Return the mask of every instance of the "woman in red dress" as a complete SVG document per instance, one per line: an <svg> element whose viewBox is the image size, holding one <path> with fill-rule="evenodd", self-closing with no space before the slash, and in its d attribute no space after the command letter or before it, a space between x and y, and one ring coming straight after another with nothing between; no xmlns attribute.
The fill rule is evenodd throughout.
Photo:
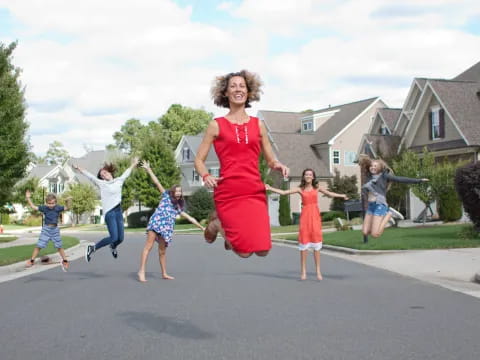
<svg viewBox="0 0 480 360"><path fill-rule="evenodd" d="M347 195L336 193L320 188L316 179L315 172L311 169L305 169L302 174L302 179L299 187L294 188L287 190L282 190L266 185L266 189L283 195L287 195L297 193L301 195L302 201L302 208L300 217L299 236L298 234L299 249L301 253L301 280L306 280L306 260L308 249L312 248L314 253L314 257L316 268L317 280L323 279L320 269L320 251L323 239L322 234L322 225L319 207L318 206L318 192L330 197L338 197L347 200Z"/></svg>
<svg viewBox="0 0 480 360"><path fill-rule="evenodd" d="M195 160L196 171L201 175L206 187L213 188L216 213L210 220L204 235L208 242L213 242L219 230L225 236L225 249L231 249L241 257L249 257L254 253L260 256L266 256L271 248L271 238L266 194L259 170L259 156L262 151L270 168L281 172L284 177L288 177L289 169L275 159L264 124L258 118L249 116L245 110L251 101L260 100L261 81L256 74L243 70L239 72L217 77L211 91L214 103L219 106L229 108L229 112L225 116L212 120L209 124ZM217 178L209 174L204 162L213 143L220 162L220 177Z"/></svg>

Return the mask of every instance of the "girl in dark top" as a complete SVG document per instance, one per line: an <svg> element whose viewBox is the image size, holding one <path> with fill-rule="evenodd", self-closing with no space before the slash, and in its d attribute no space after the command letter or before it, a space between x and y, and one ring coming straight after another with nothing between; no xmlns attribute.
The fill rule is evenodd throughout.
<svg viewBox="0 0 480 360"><path fill-rule="evenodd" d="M382 234L387 223L391 219L392 215L386 200L386 195L389 182L395 182L411 184L416 184L428 181L428 179L416 179L398 176L394 176L386 164L383 160L373 160L367 157L363 157L359 163L366 175L365 182L362 187L362 198L366 199L368 204L364 205L365 216L363 224L363 232L364 236L371 235L376 238Z"/></svg>

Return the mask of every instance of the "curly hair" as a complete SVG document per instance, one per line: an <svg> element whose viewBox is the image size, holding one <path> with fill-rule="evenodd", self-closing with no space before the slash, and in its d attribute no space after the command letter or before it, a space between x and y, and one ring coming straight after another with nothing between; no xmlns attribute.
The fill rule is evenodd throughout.
<svg viewBox="0 0 480 360"><path fill-rule="evenodd" d="M248 94L247 100L245 104L245 108L251 107L250 102L256 101L260 100L260 95L262 92L261 87L263 84L258 74L246 70L242 70L239 72L234 72L221 76L217 76L213 82L211 89L211 96L214 102L214 104L221 107L230 108L230 104L227 96L225 95L228 87L229 82L232 77L239 76L244 78L247 86Z"/></svg>
<svg viewBox="0 0 480 360"><path fill-rule="evenodd" d="M316 179L316 175L314 170L310 168L307 168L303 170L301 178L301 182L299 186L302 190L305 189L306 185L306 182L304 177L306 172L309 171L311 171L313 176L312 183L312 185L315 189L318 188L318 180Z"/></svg>
<svg viewBox="0 0 480 360"><path fill-rule="evenodd" d="M103 180L103 179L100 174L102 170L105 170L111 173L113 177L117 169L114 164L110 163L104 163L103 167L99 169L98 173L97 174L97 178L101 180Z"/></svg>

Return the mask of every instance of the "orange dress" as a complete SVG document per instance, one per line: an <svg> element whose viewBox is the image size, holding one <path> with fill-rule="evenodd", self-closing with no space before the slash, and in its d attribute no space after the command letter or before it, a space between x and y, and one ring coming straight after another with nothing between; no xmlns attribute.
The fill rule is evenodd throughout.
<svg viewBox="0 0 480 360"><path fill-rule="evenodd" d="M299 245L299 250L305 250L312 248L315 250L321 250L323 238L322 235L322 225L319 207L318 206L318 191L314 188L313 190L307 191L302 190L301 194L302 202L302 209L300 217L299 235L298 239Z"/></svg>
<svg viewBox="0 0 480 360"><path fill-rule="evenodd" d="M270 250L271 246L271 239L267 200L265 186L262 181L259 169L259 157L261 150L261 139L259 119L251 116L247 123L239 125L229 122L225 117L215 118L219 127L219 134L214 142L214 147L220 163L220 175L222 179L214 190L214 198L216 210L226 236L235 251L247 253Z"/></svg>

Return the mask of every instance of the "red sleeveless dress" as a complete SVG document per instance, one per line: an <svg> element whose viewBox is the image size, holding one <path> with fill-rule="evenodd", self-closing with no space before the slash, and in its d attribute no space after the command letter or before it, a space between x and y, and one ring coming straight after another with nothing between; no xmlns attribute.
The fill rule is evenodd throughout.
<svg viewBox="0 0 480 360"><path fill-rule="evenodd" d="M259 118L251 117L247 123L240 125L233 124L225 118L215 118L219 127L219 133L214 142L214 147L220 163L220 177L224 178L218 184L214 191L214 200L218 216L227 237L235 251L246 253L268 250L271 248L271 239L267 200L265 187L261 179L259 168L259 157L261 149L261 137L259 123Z"/></svg>
<svg viewBox="0 0 480 360"><path fill-rule="evenodd" d="M318 205L318 191L314 189L310 191L301 191L302 205L302 209L300 217L299 234L298 240L299 242L299 250L305 250L311 248L315 250L320 250L322 246L322 225L320 213Z"/></svg>

